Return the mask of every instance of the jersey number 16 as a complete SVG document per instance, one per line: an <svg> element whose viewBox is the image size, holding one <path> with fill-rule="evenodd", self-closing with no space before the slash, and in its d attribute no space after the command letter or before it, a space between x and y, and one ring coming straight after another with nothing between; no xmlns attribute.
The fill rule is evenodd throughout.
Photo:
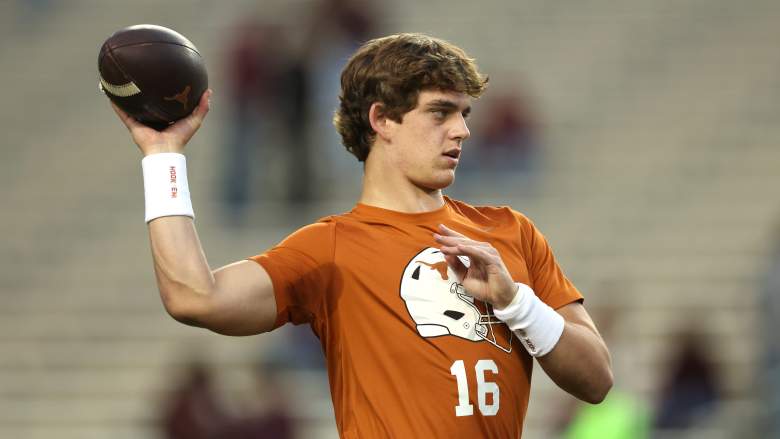
<svg viewBox="0 0 780 439"><path fill-rule="evenodd" d="M480 412L485 416L492 416L496 415L499 409L500 399L500 389L496 383L485 381L485 372L489 371L494 374L498 374L498 367L493 360L480 359L475 365L475 374L477 382L478 404ZM452 365L450 369L451 374L455 376L457 380L458 396L458 404L455 408L456 417L473 415L474 409L473 405L469 401L469 392L466 369L463 360L457 360ZM491 404L487 404L487 394L493 395Z"/></svg>

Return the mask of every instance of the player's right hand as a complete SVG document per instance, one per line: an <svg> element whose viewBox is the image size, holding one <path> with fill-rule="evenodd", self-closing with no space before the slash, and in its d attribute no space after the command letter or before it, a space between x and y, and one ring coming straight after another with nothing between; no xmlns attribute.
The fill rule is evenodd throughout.
<svg viewBox="0 0 780 439"><path fill-rule="evenodd" d="M209 110L212 90L208 89L202 95L198 105L190 115L176 122L162 131L158 131L139 122L119 108L112 101L111 105L121 120L126 126L130 132L134 141L145 156L158 153L169 152L182 153L186 144L201 126Z"/></svg>

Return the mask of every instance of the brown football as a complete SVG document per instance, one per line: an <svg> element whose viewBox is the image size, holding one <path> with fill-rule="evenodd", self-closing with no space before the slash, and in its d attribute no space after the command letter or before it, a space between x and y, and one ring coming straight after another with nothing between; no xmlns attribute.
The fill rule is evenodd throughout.
<svg viewBox="0 0 780 439"><path fill-rule="evenodd" d="M140 122L159 130L191 113L208 85L207 72L203 58L193 43L179 33L162 26L143 24L128 27L118 30L103 43L98 56L99 81L100 89L117 105Z"/></svg>

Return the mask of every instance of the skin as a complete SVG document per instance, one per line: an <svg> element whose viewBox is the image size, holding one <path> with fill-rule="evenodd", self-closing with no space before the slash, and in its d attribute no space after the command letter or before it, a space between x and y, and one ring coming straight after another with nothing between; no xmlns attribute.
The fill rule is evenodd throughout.
<svg viewBox="0 0 780 439"><path fill-rule="evenodd" d="M369 120L377 138L365 163L363 187L359 202L396 211L414 213L435 210L445 205L441 190L452 184L464 142L470 135L466 122L472 99L463 93L432 90L420 91L417 106L397 121L384 117L382 103L375 103L370 107ZM192 220L188 217L174 216L155 219L148 224L155 273L162 301L169 314L178 321L228 335L248 335L266 332L272 328L277 313L271 279L261 266L251 261L240 261L212 271L207 261ZM556 384L578 398L593 403L602 401L612 385L611 361L607 348L583 305L574 302L556 310L565 320L563 335L550 353L538 359L541 366ZM474 241L442 225L434 236L447 261L459 275L465 288L476 298L488 302L501 309L512 301L516 288L507 269L496 250L487 243ZM142 125L114 106L144 156L162 152L183 152L186 144L201 126L209 110L211 90L207 90L193 114L160 132ZM468 269L456 257L468 256L472 262Z"/></svg>

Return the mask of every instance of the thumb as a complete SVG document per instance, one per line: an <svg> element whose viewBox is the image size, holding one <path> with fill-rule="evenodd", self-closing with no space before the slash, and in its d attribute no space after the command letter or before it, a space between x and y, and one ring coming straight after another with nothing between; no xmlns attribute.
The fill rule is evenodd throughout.
<svg viewBox="0 0 780 439"><path fill-rule="evenodd" d="M197 130L201 127L206 116L210 109L210 103L211 89L209 89L203 93L198 104L191 114L176 123L170 127L171 131L177 131L185 144L191 139Z"/></svg>
<svg viewBox="0 0 780 439"><path fill-rule="evenodd" d="M209 110L209 103L202 100L200 104L196 106L192 113L187 116L184 120L186 122L188 130L188 134L192 135L201 127L206 116Z"/></svg>

